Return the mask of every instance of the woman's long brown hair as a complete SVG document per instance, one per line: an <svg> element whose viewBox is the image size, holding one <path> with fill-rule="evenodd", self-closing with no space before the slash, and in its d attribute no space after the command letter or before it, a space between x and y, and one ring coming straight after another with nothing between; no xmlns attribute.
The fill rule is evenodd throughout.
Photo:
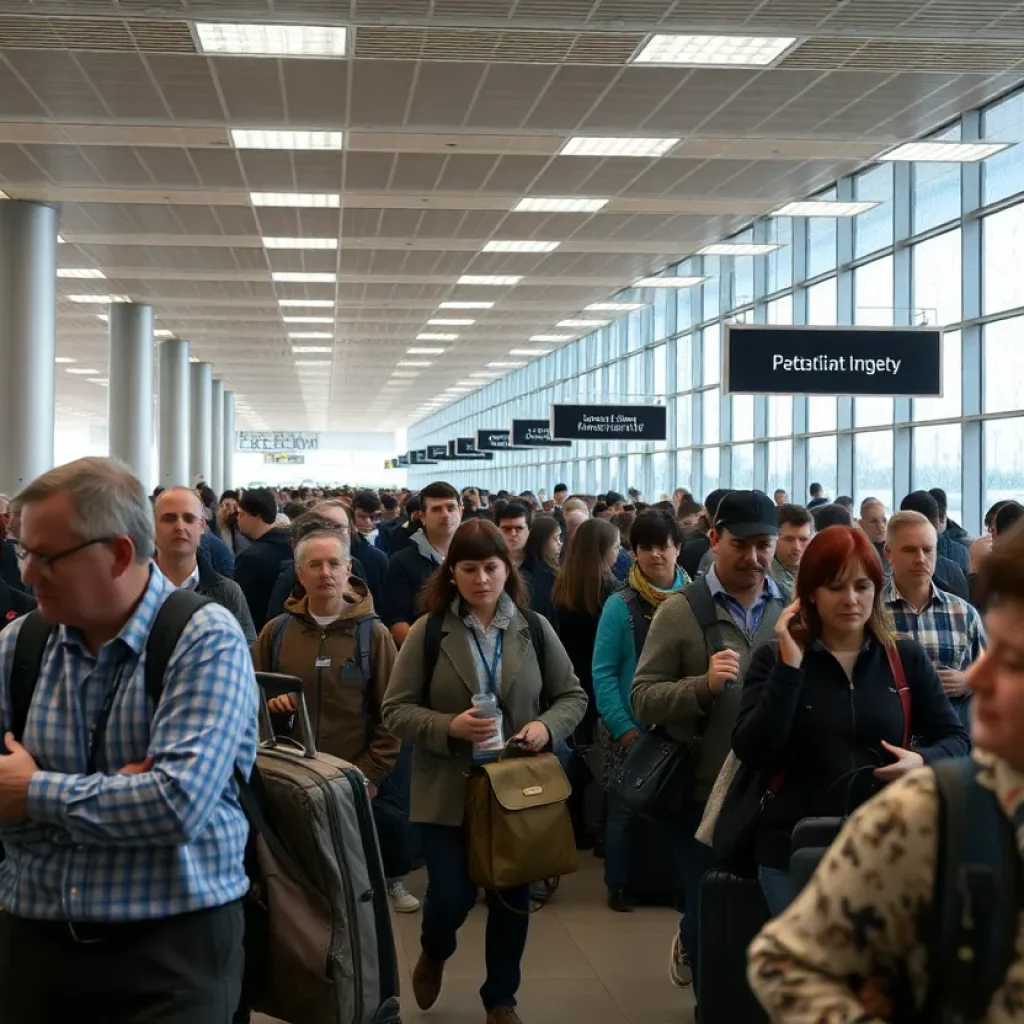
<svg viewBox="0 0 1024 1024"><path fill-rule="evenodd" d="M595 618L599 616L607 595L612 575L606 563L608 553L619 539L619 530L609 522L601 519L589 519L577 529L569 543L566 560L555 582L552 593L554 604L563 610L584 612Z"/></svg>

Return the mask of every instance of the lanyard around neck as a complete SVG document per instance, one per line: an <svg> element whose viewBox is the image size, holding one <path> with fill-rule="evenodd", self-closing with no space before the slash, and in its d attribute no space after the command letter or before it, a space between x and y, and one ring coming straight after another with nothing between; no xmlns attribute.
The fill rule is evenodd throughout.
<svg viewBox="0 0 1024 1024"><path fill-rule="evenodd" d="M486 672L491 692L497 695L497 677L502 651L503 632L499 630L496 636L493 659L489 665L475 630L468 627Z"/></svg>

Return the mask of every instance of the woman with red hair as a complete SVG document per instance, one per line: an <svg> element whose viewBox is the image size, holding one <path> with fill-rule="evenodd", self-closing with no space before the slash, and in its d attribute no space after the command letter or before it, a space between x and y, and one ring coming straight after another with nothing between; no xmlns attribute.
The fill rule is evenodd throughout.
<svg viewBox="0 0 1024 1024"><path fill-rule="evenodd" d="M833 526L816 535L803 555L796 583L796 598L779 619L775 640L755 651L744 679L740 709L732 740L733 751L743 764L773 777L773 795L765 801L756 825L754 854L762 888L773 916L779 914L797 896L788 872L791 834L802 818L848 815L883 786L924 764L969 753L970 743L925 652L914 640L897 638L882 598L884 570L867 537L855 527ZM899 691L909 688L909 702Z"/></svg>

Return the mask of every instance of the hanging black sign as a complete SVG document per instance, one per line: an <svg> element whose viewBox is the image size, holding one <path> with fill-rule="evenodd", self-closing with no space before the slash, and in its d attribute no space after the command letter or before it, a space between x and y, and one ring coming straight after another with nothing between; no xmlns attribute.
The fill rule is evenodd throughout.
<svg viewBox="0 0 1024 1024"><path fill-rule="evenodd" d="M482 429L477 431L476 440L476 449L481 452L491 452L516 450L511 443L511 431L507 429Z"/></svg>
<svg viewBox="0 0 1024 1024"><path fill-rule="evenodd" d="M428 445L426 451L428 460L443 460L448 458L448 447L445 445Z"/></svg>
<svg viewBox="0 0 1024 1024"><path fill-rule="evenodd" d="M551 408L551 431L554 437L593 440L636 441L667 441L667 411L665 406L645 405L570 405L554 404Z"/></svg>
<svg viewBox="0 0 1024 1024"><path fill-rule="evenodd" d="M407 457L410 465L417 466L434 465L436 463L428 459L427 449L409 450Z"/></svg>
<svg viewBox="0 0 1024 1024"><path fill-rule="evenodd" d="M399 467L405 467L409 465L409 461L408 454L398 456L393 460L393 464L396 468Z"/></svg>
<svg viewBox="0 0 1024 1024"><path fill-rule="evenodd" d="M455 457L461 460L493 460L493 454L480 452L477 448L476 443L476 439L472 437L461 437L455 439Z"/></svg>
<svg viewBox="0 0 1024 1024"><path fill-rule="evenodd" d="M572 447L570 440L552 438L550 421L541 419L513 419L511 429L511 444L515 447Z"/></svg>
<svg viewBox="0 0 1024 1024"><path fill-rule="evenodd" d="M930 328L785 327L727 324L723 349L722 393L912 397L942 397L942 330Z"/></svg>

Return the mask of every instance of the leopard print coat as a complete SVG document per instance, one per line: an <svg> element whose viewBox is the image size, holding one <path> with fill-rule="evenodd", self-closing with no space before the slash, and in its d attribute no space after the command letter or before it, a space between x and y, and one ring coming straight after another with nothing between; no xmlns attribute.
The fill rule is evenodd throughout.
<svg viewBox="0 0 1024 1024"><path fill-rule="evenodd" d="M904 1009L920 1009L928 990L927 952L923 937L933 892L937 847L938 797L932 772L925 767L892 784L856 812L824 858L811 883L784 914L767 925L749 948L749 981L773 1021L788 1024L877 1024L894 1019L901 987L905 996ZM995 792L1017 830L1018 844L1024 856L1024 774L991 755L976 751L980 781ZM988 1024L1023 1024L1024 1014L1024 928L1020 929L1017 942L1018 956L983 1020Z"/></svg>

